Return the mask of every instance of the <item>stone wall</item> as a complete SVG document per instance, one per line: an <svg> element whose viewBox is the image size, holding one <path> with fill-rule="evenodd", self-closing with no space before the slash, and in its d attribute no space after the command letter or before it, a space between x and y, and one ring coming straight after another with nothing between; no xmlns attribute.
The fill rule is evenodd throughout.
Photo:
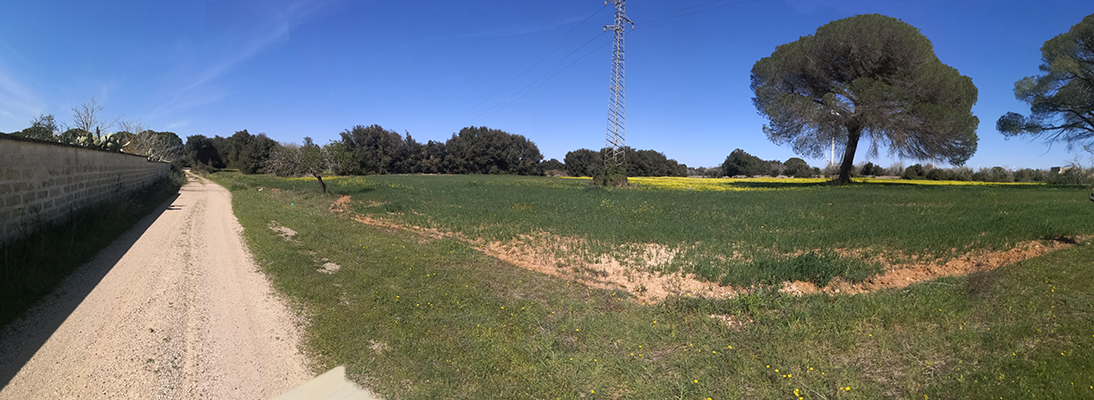
<svg viewBox="0 0 1094 400"><path fill-rule="evenodd" d="M37 227L65 220L73 211L96 205L110 199L123 196L167 177L171 169L171 164L147 161L145 157L14 137L0 134L0 244L31 233Z"/></svg>

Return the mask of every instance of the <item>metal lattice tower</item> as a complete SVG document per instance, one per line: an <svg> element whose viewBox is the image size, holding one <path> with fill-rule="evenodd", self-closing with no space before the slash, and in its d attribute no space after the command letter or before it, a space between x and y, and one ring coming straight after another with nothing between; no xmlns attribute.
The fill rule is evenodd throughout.
<svg viewBox="0 0 1094 400"><path fill-rule="evenodd" d="M611 29L614 33L613 57L610 81L610 94L606 141L606 146L611 152L611 159L616 165L624 163L625 125L624 46L625 24L630 23L633 30L633 22L628 19L625 13L625 0L607 0L605 4L612 3L616 8L614 25L605 25L605 31Z"/></svg>

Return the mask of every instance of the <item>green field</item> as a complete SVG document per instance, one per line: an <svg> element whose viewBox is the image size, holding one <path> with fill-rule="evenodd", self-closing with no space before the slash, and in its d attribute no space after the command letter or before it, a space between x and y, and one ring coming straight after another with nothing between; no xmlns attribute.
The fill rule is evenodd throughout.
<svg viewBox="0 0 1094 400"><path fill-rule="evenodd" d="M1082 188L1036 187L961 187L867 184L841 188L814 184L724 183L752 190L656 189L653 184L635 189L600 190L570 179L472 176L387 176L331 179L331 194L320 194L314 181L217 173L213 178L233 191L233 203L251 249L276 286L307 319L307 347L319 370L345 363L353 378L389 398L881 398L1094 397L1094 354L1081 349L1094 347L1094 284L1090 262L1094 249L1088 242L999 269L864 294L790 296L762 288L731 299L672 298L645 306L623 291L604 290L515 267L476 250L480 243L542 233L585 240L588 252L607 251L619 243L659 243L724 252L736 242L758 260L768 251L773 266L797 249L878 248L950 258L949 250L1001 249L1018 242L1089 234L1091 207ZM355 210L381 219L458 233L439 238L409 230L365 225L328 210L338 195L352 195ZM283 225L298 233L289 241L270 228ZM318 272L326 262L341 266L334 274ZM679 268L705 257L695 249ZM722 280L732 265L712 265Z"/></svg>
<svg viewBox="0 0 1094 400"><path fill-rule="evenodd" d="M499 243L519 242L515 246L536 248L540 259L549 256L558 268L597 273L596 262L606 256L631 268L664 274L680 272L701 280L740 287L793 280L810 281L822 286L835 277L856 283L881 270L880 255L890 264L931 261L941 262L977 251L1006 250L1021 242L1069 238L1094 233L1094 217L1084 188L1031 185L926 185L898 181L832 187L818 180L779 182L668 178L631 179L639 183L635 189L607 189L588 185L588 180L511 176L380 176L329 179L332 192L352 196L352 211L378 220L454 233L465 240ZM671 255L655 262L643 257L651 244ZM308 188L316 182L304 179L269 184L288 188Z"/></svg>

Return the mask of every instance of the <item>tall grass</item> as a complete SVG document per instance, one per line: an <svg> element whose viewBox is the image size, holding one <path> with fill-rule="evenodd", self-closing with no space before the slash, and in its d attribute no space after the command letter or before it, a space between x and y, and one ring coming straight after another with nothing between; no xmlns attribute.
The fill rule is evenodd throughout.
<svg viewBox="0 0 1094 400"><path fill-rule="evenodd" d="M321 195L313 182L221 175L213 178L233 189L233 206L257 261L308 320L307 347L321 369L345 363L352 377L389 399L476 398L799 398L818 399L1043 397L1082 398L1094 395L1094 353L1083 350L1094 347L1094 277L1091 268L1094 246L1084 243L1067 250L970 277L947 278L869 294L795 297L760 290L727 301L677 298L649 307L630 301L625 293L600 290L517 268L471 250L466 243L363 225L330 213L327 208L336 195ZM408 196L441 210L465 205L486 216L485 206L506 202L484 198L476 208L458 201L461 190L437 191L448 184L492 189L492 183L504 183L497 197L518 197L521 190L504 188L522 182L541 196L557 196L543 191L544 181L517 179L481 180L470 177L444 177L456 183L390 176L380 180L343 179L342 189L356 196L424 192ZM562 192L625 204L642 191L597 191L555 180ZM426 210L420 203L402 200L404 218ZM523 224L520 213L497 210L489 215ZM270 229L273 224L298 231L290 242ZM810 263L829 262L821 252L797 267L808 273ZM316 271L329 261L342 267L332 275ZM378 197L388 204L400 204L400 196ZM517 198L545 206L532 196ZM911 195L898 186L895 196ZM918 202L933 199L920 192Z"/></svg>

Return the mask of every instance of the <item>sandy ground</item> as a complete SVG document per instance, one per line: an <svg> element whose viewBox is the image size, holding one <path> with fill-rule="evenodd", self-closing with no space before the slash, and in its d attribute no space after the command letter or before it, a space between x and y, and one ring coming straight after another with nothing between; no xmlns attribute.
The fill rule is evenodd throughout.
<svg viewBox="0 0 1094 400"><path fill-rule="evenodd" d="M270 399L311 378L299 347L300 331L288 308L277 298L265 276L258 271L240 237L242 229L231 211L231 194L221 186L192 178L173 202L148 217L71 276L25 318L6 327L0 335L0 399L105 398L151 399L155 398Z"/></svg>

